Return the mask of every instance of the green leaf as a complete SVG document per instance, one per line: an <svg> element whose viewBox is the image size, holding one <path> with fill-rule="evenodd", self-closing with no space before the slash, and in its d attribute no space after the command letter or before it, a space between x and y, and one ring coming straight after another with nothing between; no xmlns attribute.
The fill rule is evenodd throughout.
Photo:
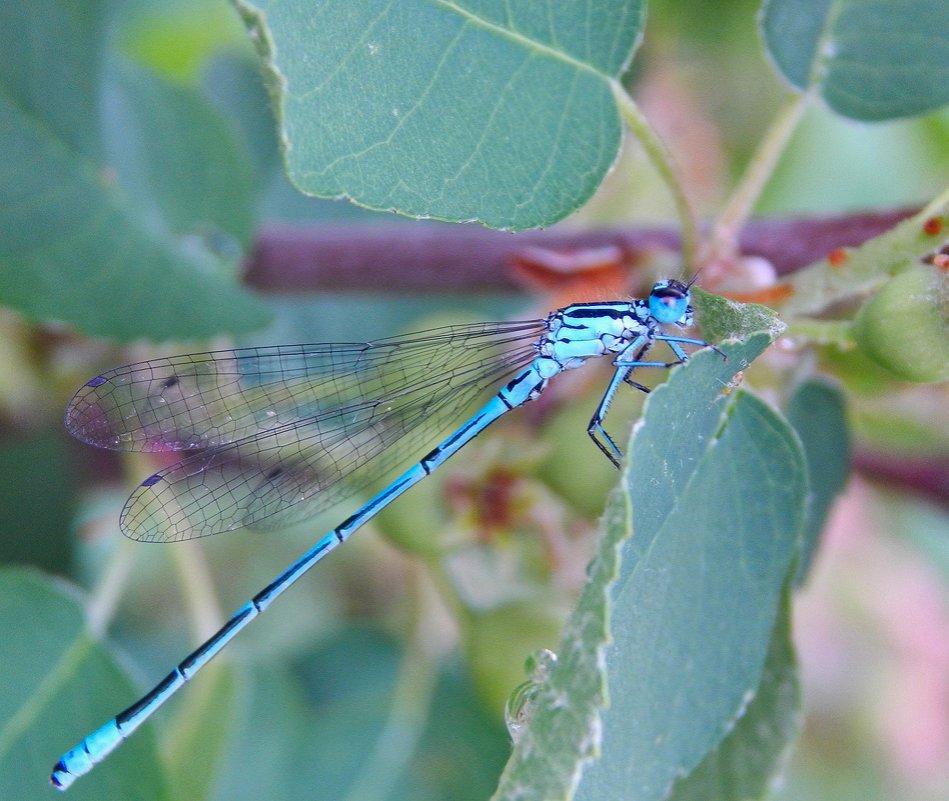
<svg viewBox="0 0 949 801"><path fill-rule="evenodd" d="M612 642L605 650L609 704L602 713L601 757L584 772L577 798L665 799L675 778L692 770L725 735L758 686L782 590L797 550L804 509L806 473L798 441L786 423L762 401L742 390L721 394L735 370L759 352L767 338L760 334L741 346L727 347L729 366L709 350L695 355L690 374L684 369L650 397L643 427L633 439L628 477L633 535L623 543L621 575L609 590Z"/></svg>
<svg viewBox="0 0 949 801"><path fill-rule="evenodd" d="M246 155L216 111L195 91L167 83L153 74L119 66L106 48L99 4L46 0L36 5L5 4L0 11L0 140L4 158L0 173L0 300L32 319L64 321L86 332L126 340L141 337L186 339L258 327L267 319L263 305L236 284L235 275L251 224L250 172Z"/></svg>
<svg viewBox="0 0 949 801"><path fill-rule="evenodd" d="M0 569L0 640L3 644L4 680L0 685L0 798L23 800L52 798L48 777L57 758L139 695L136 687L105 648L88 635L80 603L64 586L28 570ZM122 798L146 801L168 798L154 735L145 728L110 757L108 763L77 781L70 791L70 799L97 801Z"/></svg>
<svg viewBox="0 0 949 801"><path fill-rule="evenodd" d="M884 120L921 114L939 108L949 100L949 5L939 0L766 0L760 20L761 30L766 47L780 72L795 87L803 92L816 85L829 106L840 115L861 120Z"/></svg>
<svg viewBox="0 0 949 801"><path fill-rule="evenodd" d="M552 4L534 0L503 4L488 0L454 4L409 0L395 4L375 0L323 5L317 10L305 0L275 2L236 0L271 78L289 176L303 192L322 197L346 197L371 208L454 221L476 220L493 227L516 230L550 224L580 207L593 193L618 155L622 127L610 88L629 61L642 29L645 4L639 0L602 0L593 8L571 3Z"/></svg>
<svg viewBox="0 0 949 801"><path fill-rule="evenodd" d="M208 251L218 248L223 264L217 271L222 275L232 274L241 248L247 245L252 232L251 202L252 188L249 154L240 147L221 115L195 91L166 81L153 72L124 61L111 61L105 83L106 126L103 135L111 169L115 170L119 187L139 205L137 211L149 218L158 217L166 233L206 238ZM168 135L184 124L191 131L185 138Z"/></svg>
<svg viewBox="0 0 949 801"><path fill-rule="evenodd" d="M789 749L800 730L802 716L800 708L801 700L793 644L791 640L791 593L785 588L760 683L755 692L754 697L740 715L729 733L692 773L675 783L668 801L740 801L765 798L784 768Z"/></svg>
<svg viewBox="0 0 949 801"><path fill-rule="evenodd" d="M108 23L108 4L102 0L38 0L29 4L5 3L0 6L0 90L4 102L15 103L24 119L41 121L46 138L80 157L94 158L98 150L98 132L93 122L97 117L97 84L101 67L101 46ZM6 167L18 166L9 162L10 151L4 149ZM0 128L4 140L9 133Z"/></svg>
<svg viewBox="0 0 949 801"><path fill-rule="evenodd" d="M230 122L249 157L255 173L253 181L259 187L269 180L272 173L283 173L277 138L266 89L254 54L236 54L228 51L220 54L209 60L202 74L202 86L213 104ZM315 203L310 198L303 198L310 203Z"/></svg>
<svg viewBox="0 0 949 801"><path fill-rule="evenodd" d="M367 747L381 727L396 669L397 652L387 639L368 631L350 629L316 653L309 654L303 663L304 675L270 663L252 672L238 699L238 720L211 798L232 801L244 799L290 799L298 796L298 787L318 788L319 795L329 798L343 798L348 785L356 779L367 756ZM313 691L308 694L307 677L313 675ZM361 666L359 670L350 670L352 664Z"/></svg>
<svg viewBox="0 0 949 801"><path fill-rule="evenodd" d="M404 776L394 800L415 801L483 801L488 798L510 752L509 740L497 717L487 714L480 699L469 682L465 671L449 665L440 674L430 706L428 720L420 738L416 755Z"/></svg>
<svg viewBox="0 0 949 801"><path fill-rule="evenodd" d="M847 422L844 396L839 388L822 379L813 379L803 383L796 389L787 406L786 416L800 438L804 451L809 479L809 491L796 580L797 584L804 583L833 501L844 490L850 471L850 438Z"/></svg>
<svg viewBox="0 0 949 801"><path fill-rule="evenodd" d="M721 296L709 293L698 287L693 287L693 305L701 324L703 334L708 341L716 343L729 339L744 338L756 332L767 332L773 340L778 337L787 329L785 325L770 308L758 304L737 302Z"/></svg>
<svg viewBox="0 0 949 801"><path fill-rule="evenodd" d="M579 782L578 798L662 798L678 775L693 769L722 738L759 682L782 589L796 550L804 509L805 471L797 440L773 410L742 390L726 392L734 376L764 349L771 337L760 333L742 344L724 344L728 362L710 350L698 354L649 397L644 420L634 435L624 491L614 493L607 510L603 541L589 569L590 579L564 634L549 681L538 686L534 703L494 799L570 798ZM609 705L599 715L608 687Z"/></svg>

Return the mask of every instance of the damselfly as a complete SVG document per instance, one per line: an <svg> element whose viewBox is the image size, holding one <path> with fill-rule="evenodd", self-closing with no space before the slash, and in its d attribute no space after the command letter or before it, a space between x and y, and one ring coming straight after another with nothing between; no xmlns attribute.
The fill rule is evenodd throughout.
<svg viewBox="0 0 949 801"><path fill-rule="evenodd" d="M646 300L573 304L534 321L453 326L376 342L247 348L160 359L119 367L89 380L76 394L67 410L66 425L74 436L98 447L136 451L189 451L183 459L144 480L131 496L121 514L121 528L131 539L154 542L180 541L248 526L278 528L315 514L395 469L411 447L430 451L332 531L253 598L149 692L66 753L54 767L50 782L62 790L108 755L304 573L395 498L430 473L503 414L538 397L553 377L594 357L611 356L614 373L590 421L588 433L606 457L618 467L622 453L602 425L612 398L621 384L649 391L631 377L636 368L665 368L688 360L683 345L708 346L705 341L666 333L693 325L689 285L670 279L655 284ZM500 383L500 388L478 411L433 449L432 440L480 394ZM670 361L648 361L645 354L658 342L666 342L675 357Z"/></svg>

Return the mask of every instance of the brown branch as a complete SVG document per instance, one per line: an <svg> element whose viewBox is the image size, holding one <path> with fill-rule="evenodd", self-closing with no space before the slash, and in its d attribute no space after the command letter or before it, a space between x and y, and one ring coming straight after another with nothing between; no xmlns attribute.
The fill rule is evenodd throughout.
<svg viewBox="0 0 949 801"><path fill-rule="evenodd" d="M853 467L865 477L884 485L909 491L949 509L949 458L901 455L862 450L858 450L853 456Z"/></svg>
<svg viewBox="0 0 949 801"><path fill-rule="evenodd" d="M270 224L261 229L247 265L246 283L264 292L353 291L379 291L410 293L496 292L524 289L513 277L510 265L513 258L527 247L536 246L565 251L616 246L634 263L636 256L655 249L678 250L679 234L673 227L571 230L564 227L513 234L489 230L479 226L393 220L379 225L310 224L306 225ZM743 252L767 258L781 275L804 266L840 247L856 245L883 232L914 212L910 208L829 216L751 220L739 241Z"/></svg>

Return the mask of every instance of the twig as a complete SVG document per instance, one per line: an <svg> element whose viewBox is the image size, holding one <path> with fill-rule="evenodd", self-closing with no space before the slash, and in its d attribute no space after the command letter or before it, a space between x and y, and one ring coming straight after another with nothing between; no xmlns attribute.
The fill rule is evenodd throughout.
<svg viewBox="0 0 949 801"><path fill-rule="evenodd" d="M636 256L658 249L676 251L680 246L679 234L674 226L619 229L572 230L565 227L512 234L477 227L424 222L391 221L380 225L311 224L307 225L269 224L261 229L248 261L245 281L264 293L338 291L442 294L456 292L509 292L523 289L510 270L511 259L527 247L534 246L567 251L616 245L634 261ZM789 273L825 256L835 248L856 245L883 232L914 212L913 208L825 216L752 220L743 230L739 244L743 253L762 256L771 262L779 274Z"/></svg>

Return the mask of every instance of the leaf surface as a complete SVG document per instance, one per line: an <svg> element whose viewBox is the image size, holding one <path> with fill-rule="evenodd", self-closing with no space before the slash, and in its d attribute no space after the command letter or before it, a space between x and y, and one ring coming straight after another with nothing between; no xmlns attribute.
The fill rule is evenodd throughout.
<svg viewBox="0 0 949 801"><path fill-rule="evenodd" d="M317 6L303 0L273 2L237 0L270 75L289 175L302 192L322 197L346 197L371 208L454 221L479 221L489 226L514 230L550 224L578 208L591 196L618 155L622 125L610 88L630 59L643 27L644 4L638 0L597 0L587 3L522 2L405 0L398 3L370 0Z"/></svg>
<svg viewBox="0 0 949 801"><path fill-rule="evenodd" d="M779 71L790 84L802 92L816 85L831 109L844 116L861 120L884 120L927 113L949 102L949 5L941 0L767 0L760 18L761 33L768 51Z"/></svg>
<svg viewBox="0 0 949 801"><path fill-rule="evenodd" d="M728 366L710 350L696 355L692 384L673 378L648 400L644 427L633 438L628 476L632 535L623 542L620 576L609 589L612 641L605 649L609 702L602 714L601 756L584 773L577 798L664 799L678 776L691 772L724 737L754 695L759 684L783 587L797 551L804 510L806 473L799 443L784 419L751 393L726 388L730 373L750 360L749 350L766 338L760 335L741 346L726 347Z"/></svg>

